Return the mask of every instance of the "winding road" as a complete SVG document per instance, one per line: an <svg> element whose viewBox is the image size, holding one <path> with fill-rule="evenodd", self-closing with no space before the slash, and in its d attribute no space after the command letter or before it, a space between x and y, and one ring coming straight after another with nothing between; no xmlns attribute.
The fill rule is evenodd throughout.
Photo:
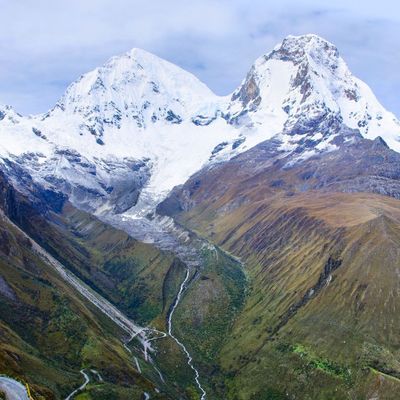
<svg viewBox="0 0 400 400"><path fill-rule="evenodd" d="M5 392L7 400L30 400L25 386L18 381L8 377L0 376L0 391Z"/></svg>
<svg viewBox="0 0 400 400"><path fill-rule="evenodd" d="M75 395L84 390L87 385L90 381L89 375L84 372L86 371L82 370L80 372L84 377L85 380L83 384L72 392L71 394L67 396L65 400L69 400L73 399Z"/></svg>

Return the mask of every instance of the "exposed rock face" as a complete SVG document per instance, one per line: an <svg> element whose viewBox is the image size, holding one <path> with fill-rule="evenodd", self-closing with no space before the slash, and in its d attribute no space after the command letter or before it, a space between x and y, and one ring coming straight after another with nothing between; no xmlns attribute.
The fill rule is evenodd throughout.
<svg viewBox="0 0 400 400"><path fill-rule="evenodd" d="M358 129L363 137L374 139L379 131L391 147L398 150L397 137L393 132L399 132L399 124L395 117L376 104L373 94L363 83L353 76L335 46L315 35L306 35L298 37L289 36L270 53L257 59L247 77L235 92L228 107L227 119L236 125L244 125L256 132L262 129L265 140L277 135L282 142L282 149L294 150L297 143L303 140L302 136L307 136L320 150L331 151L330 139L344 126L354 129ZM267 115L273 115L274 119L267 123Z"/></svg>
<svg viewBox="0 0 400 400"><path fill-rule="evenodd" d="M319 293L329 284L332 277L332 273L342 265L342 260L335 260L330 256L326 262L316 284L307 290L303 297L298 301L290 306L288 310L284 314L279 317L279 321L277 325L272 329L270 331L271 339L275 335L288 323L290 319L294 317L301 308L306 306L309 301L318 296Z"/></svg>
<svg viewBox="0 0 400 400"><path fill-rule="evenodd" d="M271 59L275 59L285 61L290 61L296 65L302 64L305 58L311 58L317 63L323 65L332 70L338 68L337 60L339 59L339 51L333 44L315 35L310 34L298 37L294 36L289 36L269 54L265 58L266 60Z"/></svg>
<svg viewBox="0 0 400 400"><path fill-rule="evenodd" d="M11 287L9 285L5 279L1 276L0 277L0 294L4 296L10 300L15 301L17 300L17 297L15 293Z"/></svg>
<svg viewBox="0 0 400 400"><path fill-rule="evenodd" d="M25 171L34 178L35 182L40 185L46 190L63 192L78 207L87 211L95 212L101 210L117 213L123 212L135 205L138 199L140 192L149 179L151 167L147 161L139 161L127 159L104 160L100 159L93 161L84 157L76 151L67 149L59 149L44 163L39 154L26 153L5 162L5 171L13 177L15 183L19 188L23 183L22 176Z"/></svg>
<svg viewBox="0 0 400 400"><path fill-rule="evenodd" d="M256 107L261 103L260 91L254 75L255 71L253 66L251 70L248 74L244 83L239 90L233 93L231 100L234 101L239 99L242 102L243 108L247 108L251 111L256 109ZM251 101L252 105L250 107L249 104Z"/></svg>

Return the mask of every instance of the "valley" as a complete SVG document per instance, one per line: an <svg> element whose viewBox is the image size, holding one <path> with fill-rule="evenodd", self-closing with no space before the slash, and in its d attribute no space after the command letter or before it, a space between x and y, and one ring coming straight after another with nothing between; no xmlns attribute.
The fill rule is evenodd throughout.
<svg viewBox="0 0 400 400"><path fill-rule="evenodd" d="M400 290L400 122L382 107L367 85L352 74L334 44L312 34L286 38L271 51L257 59L238 88L229 96L217 96L193 75L143 50L135 49L114 58L77 79L48 113L24 117L7 105L0 109L0 390L25 394L26 389L17 382L26 382L34 400L172 399L178 400L297 400L395 400L400 390L399 294Z"/></svg>

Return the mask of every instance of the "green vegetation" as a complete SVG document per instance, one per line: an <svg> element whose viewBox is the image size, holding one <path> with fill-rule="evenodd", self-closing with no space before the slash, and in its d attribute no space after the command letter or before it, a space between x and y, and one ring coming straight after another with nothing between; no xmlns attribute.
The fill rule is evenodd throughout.
<svg viewBox="0 0 400 400"><path fill-rule="evenodd" d="M169 269L176 267L176 261L172 254L161 252L150 245L138 242L131 238L124 232L114 229L87 214L67 205L61 214L45 220L39 217L35 223L35 228L31 227L31 235L54 256L90 286L120 308L131 318L141 324L147 324L163 313L165 306L163 296L163 283ZM42 229L38 230L38 224Z"/></svg>
<svg viewBox="0 0 400 400"><path fill-rule="evenodd" d="M78 294L60 280L53 270L36 257L25 240L11 227L3 223L0 231L8 236L11 257L0 254L0 267L2 277L10 289L10 298L2 299L0 306L1 319L0 326L0 372L22 379L30 384L34 398L62 398L80 384L82 379L79 371L82 366L95 367L100 370L106 379L112 382L124 382L139 386L145 384L145 380L137 376L118 338L122 333L112 324L104 324L100 322L103 317L98 311L83 304Z"/></svg>
<svg viewBox="0 0 400 400"><path fill-rule="evenodd" d="M299 344L293 346L289 346L289 350L301 357L306 364L307 368L315 368L320 370L328 374L332 375L341 379L351 386L352 382L352 376L350 367L346 366L342 366L330 360L325 358L321 358L317 356L310 350Z"/></svg>
<svg viewBox="0 0 400 400"><path fill-rule="evenodd" d="M266 188L262 196L249 185L246 201L236 203L237 193L229 191L177 217L180 222L222 247L202 246L202 267L191 273L190 282L174 315L174 333L187 347L210 399L221 400L277 399L334 400L376 398L396 400L400 389L400 349L397 287L400 255L400 208L399 201L366 194L272 193ZM62 281L49 265L37 258L27 240L3 219L0 224L1 317L0 326L0 371L28 382L36 399L60 399L83 382L78 370L94 368L101 372L104 382L92 380L78 399L127 398L142 399L144 391L156 399L167 398L198 399L198 389L184 353L170 337L151 342L155 350L154 365L144 362L137 339L128 344L143 370L140 375L121 341L123 334L113 323ZM185 275L186 267L170 253L160 251L148 244L141 243L67 204L60 213L38 213L25 204L16 208L17 220L29 234L79 277L140 324L166 331L166 318ZM231 253L241 257L245 264L244 268ZM156 368L160 371L166 382L162 381Z"/></svg>

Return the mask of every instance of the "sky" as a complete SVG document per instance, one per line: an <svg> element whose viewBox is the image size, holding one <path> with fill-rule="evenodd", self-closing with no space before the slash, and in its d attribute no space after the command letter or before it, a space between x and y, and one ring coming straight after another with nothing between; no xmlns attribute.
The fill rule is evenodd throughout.
<svg viewBox="0 0 400 400"><path fill-rule="evenodd" d="M400 4L394 0L338 0L334 1L314 0L201 0L111 0L0 0L0 104L9 104L23 114L44 112L51 108L62 95L68 85L82 74L104 63L107 59L136 47L142 48L170 61L193 73L218 94L225 95L230 93L238 86L257 57L268 52L287 35L315 33L334 43L354 74L366 82L386 108L400 116Z"/></svg>

